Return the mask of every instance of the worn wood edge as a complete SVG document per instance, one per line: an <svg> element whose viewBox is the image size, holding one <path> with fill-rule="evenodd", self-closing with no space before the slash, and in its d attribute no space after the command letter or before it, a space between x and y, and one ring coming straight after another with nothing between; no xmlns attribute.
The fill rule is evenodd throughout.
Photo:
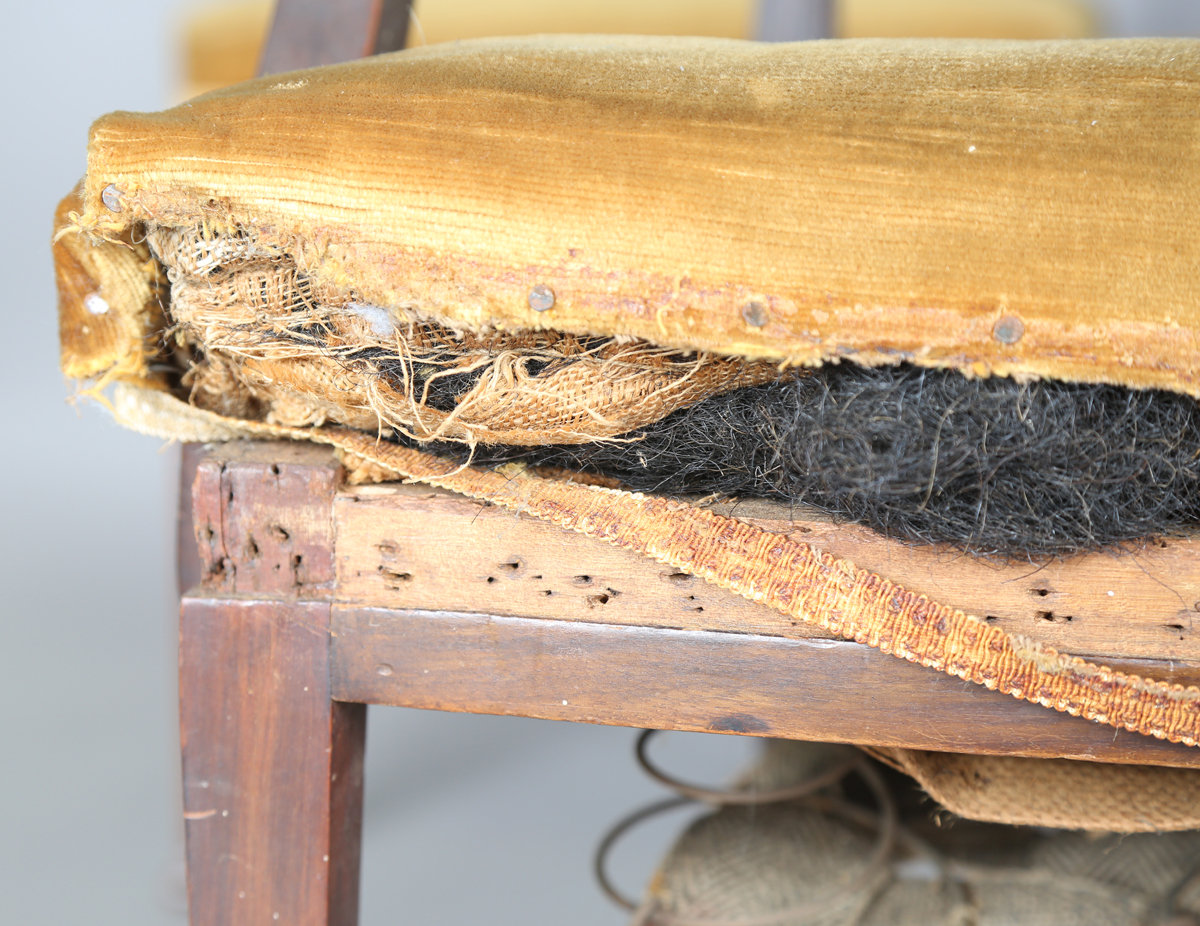
<svg viewBox="0 0 1200 926"><path fill-rule="evenodd" d="M181 605L180 700L185 820L189 876L189 905L197 922L248 923L282 910L290 921L350 925L356 921L365 706L334 701L329 692L330 603L208 597L185 597Z"/></svg>
<svg viewBox="0 0 1200 926"><path fill-rule="evenodd" d="M335 574L333 558L334 535L333 498L343 479L341 467L329 448L300 442L277 444L235 441L210 446L198 459L191 487L192 526L199 555L201 584L212 592L326 601L332 597Z"/></svg>
<svg viewBox="0 0 1200 926"><path fill-rule="evenodd" d="M1171 539L1169 558L1159 546L1120 556L1103 553L1041 566L999 566L933 548L913 548L853 524L834 524L822 513L755 500L711 505L711 510L770 531L801 538L934 597L970 611L982 612L1006 630L1033 635L1056 647L1103 659L1163 659L1200 667L1200 637L1193 633L1191 597L1200 605L1200 539ZM203 458L224 464L287 462L297 465L335 465L330 448L305 442L238 441L203 445ZM461 502L463 515L473 517L490 504L435 486L390 483L379 485L340 487L334 505L354 504L375 507L384 517L387 509L411 497L430 495ZM738 614L757 613L762 617L741 626L739 618L710 619L689 624L687 612L671 625L736 632L768 632L777 612L714 589ZM1143 591L1159 604L1176 598L1178 610L1159 610L1157 619L1147 619L1145 606L1132 607L1127 614L1106 616L1097 609L1107 596L1105 584L1117 585L1120 601ZM348 595L341 580L336 589L313 590L312 597L332 596L338 600L373 606L429 607L429 601L410 602L387 594L364 594L353 588ZM1021 590L999 602L987 590L975 596L955 595L951 577L966 571L991 583L993 591L1019 585ZM1100 570L1115 563L1122 575L1096 585L1088 574L1076 579L1083 560ZM522 616L547 616L543 613L508 609L490 598L469 607ZM507 514L532 529L558 535L559 529L526 515ZM342 557L345 535L337 530L338 572L343 575L349 568ZM1106 619L1115 626L1101 629L1101 639L1080 632ZM1142 637L1131 644L1132 630L1115 625L1128 620L1136 621ZM1195 582L1182 578L1178 566L1195 562ZM1039 611L1056 619L1034 621L1028 615ZM815 626L807 631L813 636L830 636ZM612 616L586 615L582 619L614 620ZM993 598L986 608L975 605Z"/></svg>
<svg viewBox="0 0 1200 926"><path fill-rule="evenodd" d="M992 626L803 543L736 520L664 500L525 477L517 479L468 467L456 467L426 454L368 441L366 436L340 429L318 429L307 433L420 480L490 500L623 548L638 551L757 601L766 601L784 614L912 661L1063 711L1195 746L1198 689L1128 674L1061 653L1039 641Z"/></svg>
<svg viewBox="0 0 1200 926"><path fill-rule="evenodd" d="M980 754L1067 758L1108 763L1200 767L1200 750L1070 717L894 659L866 645L849 641L789 639L688 630L587 624L492 615L334 606L331 615L331 693L339 700L474 713L523 716L599 724L741 734Z"/></svg>
<svg viewBox="0 0 1200 926"><path fill-rule="evenodd" d="M787 623L776 610L708 585L701 613L687 607L686 599L705 583L679 581L676 590L657 580L664 567L642 556L616 557L611 548L529 516L430 485L343 486L334 501L338 578L336 600L367 606L475 610L491 613L757 633L775 633ZM1128 554L1099 553L1041 565L984 562L936 547L913 547L853 524L835 524L819 512L755 500L709 506L714 512L846 558L905 587L970 613L977 613L1004 630L1033 637L1057 648L1109 662L1148 659L1195 667L1200 678L1200 635L1193 633L1194 597L1200 604L1200 539L1175 539ZM553 590L561 611L514 587L538 574L521 548L536 550L552 544L561 545L565 557L585 561L578 573L624 561L626 575L598 575L590 588L567 580ZM473 555L455 535L457 531L495 537L494 565L488 575L449 577L437 554L416 543L397 543L393 527L404 527L408 507L422 508L421 529L450 539L469 569L486 567L486 554ZM630 603L652 591L663 597L665 617ZM594 605L606 588L626 589L631 584L635 593ZM834 637L820 627L799 625L786 633ZM403 582L386 580L390 574L410 577ZM463 583L475 585L476 592L465 591ZM429 521L442 517L440 529Z"/></svg>
<svg viewBox="0 0 1200 926"><path fill-rule="evenodd" d="M678 501L617 490L548 480L528 473L503 473L460 465L421 451L387 445L343 428L320 428L310 434L407 478L448 488L530 514L589 537L641 553L753 600L768 603L793 620L815 625L904 659L1064 713L1192 746L1200 746L1200 689L1124 674L1060 651L1026 635L1012 634L981 619L904 588L879 575L804 543Z"/></svg>
<svg viewBox="0 0 1200 926"><path fill-rule="evenodd" d="M783 633L828 637L824 631L804 625L793 627L774 610L744 599L636 553L609 546L510 511L445 491L429 498L430 487L409 486L397 505L361 505L353 495L343 494L335 499L336 601L393 608L483 612L537 618L714 630L732 633Z"/></svg>
<svg viewBox="0 0 1200 926"><path fill-rule="evenodd" d="M233 440L208 442L200 445L205 459L227 463L250 463L273 464L286 463L297 465L338 467L335 449L329 445L301 439L275 440L237 439Z"/></svg>

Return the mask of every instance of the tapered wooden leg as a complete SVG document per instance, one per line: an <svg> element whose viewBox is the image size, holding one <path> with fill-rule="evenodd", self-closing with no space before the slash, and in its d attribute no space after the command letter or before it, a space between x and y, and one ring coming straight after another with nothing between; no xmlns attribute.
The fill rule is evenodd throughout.
<svg viewBox="0 0 1200 926"><path fill-rule="evenodd" d="M354 926L357 919L365 705L331 702L329 690L329 603L185 598L182 605L180 681L184 792L190 921L195 926L271 926Z"/></svg>

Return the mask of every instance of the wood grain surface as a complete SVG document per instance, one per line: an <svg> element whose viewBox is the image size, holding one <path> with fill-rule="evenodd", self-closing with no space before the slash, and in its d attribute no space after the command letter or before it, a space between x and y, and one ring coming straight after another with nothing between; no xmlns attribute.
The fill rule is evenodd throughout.
<svg viewBox="0 0 1200 926"><path fill-rule="evenodd" d="M343 489L335 501L338 601L381 607L457 610L567 620L820 637L821 631L803 625L794 627L777 612L642 557L592 541L546 523L437 489L393 484ZM1006 564L975 559L941 548L907 546L855 525L836 525L813 511L755 501L713 508L848 559L922 594L1076 655L1113 659L1136 658L1199 665L1200 542L1193 539L1166 540L1124 553L1097 553L1042 565Z"/></svg>
<svg viewBox="0 0 1200 926"><path fill-rule="evenodd" d="M341 479L340 467L327 448L299 443L258 443L233 441L215 446L198 465L192 487L193 521L201 564L201 583L208 592L275 594L301 598L329 596L334 578L332 500Z"/></svg>
<svg viewBox="0 0 1200 926"><path fill-rule="evenodd" d="M353 926L357 915L365 705L331 702L328 682L329 604L321 602L262 602L185 598L182 607L180 677L185 822L191 923L231 926L282 923L298 926Z"/></svg>
<svg viewBox="0 0 1200 926"><path fill-rule="evenodd" d="M407 609L456 610L552 619L776 634L792 626L780 613L634 553L583 537L558 527L446 491L420 486L363 488L340 495L334 504L337 529L337 601ZM800 635L822 635L820 630L801 625L793 629Z"/></svg>
<svg viewBox="0 0 1200 926"><path fill-rule="evenodd" d="M402 49L405 45L409 16L410 0L278 0L272 26L259 66L259 74L267 75L320 65L333 64L370 55Z"/></svg>
<svg viewBox="0 0 1200 926"><path fill-rule="evenodd" d="M792 624L782 615L643 557L465 497L418 485L338 487L341 473L330 450L301 444L236 443L210 450L198 464L194 495L206 585L198 594L226 597L331 602L337 614L334 675L338 699L627 724L709 728L953 751L1086 756L1110 761L1191 764L1188 750L1096 726L1003 696ZM1168 541L1125 556L1097 555L1037 568L985 563L931 548L909 548L853 526L835 525L811 512L758 502L717 506L723 512L837 553L929 595L1120 670L1183 684L1200 683L1200 659L1180 601L1200 594L1195 541ZM411 642L421 678L382 677L377 670ZM559 685L574 685L589 698L546 707L542 694ZM453 651L456 677L425 671ZM363 614L388 631L363 631ZM751 717L741 728L724 717ZM639 669L638 648L651 655Z"/></svg>
<svg viewBox="0 0 1200 926"><path fill-rule="evenodd" d="M786 640L770 637L660 628L627 627L489 615L334 606L332 620L331 690L334 698L393 705L669 729L748 734L820 741L901 746L940 751L1088 759L1097 761L1200 767L1200 750L1115 730L1052 711L902 661L856 643L825 640Z"/></svg>

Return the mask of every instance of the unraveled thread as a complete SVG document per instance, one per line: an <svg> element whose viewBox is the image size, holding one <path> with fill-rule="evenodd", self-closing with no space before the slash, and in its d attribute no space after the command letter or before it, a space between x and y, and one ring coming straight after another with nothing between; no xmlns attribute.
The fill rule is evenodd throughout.
<svg viewBox="0 0 1200 926"><path fill-rule="evenodd" d="M805 372L698 352L680 352L633 339L585 337L554 331L457 331L402 307L384 308L359 301L352 289L310 279L284 249L263 244L254 229L152 226L146 239L171 280L170 314L185 369L181 382L195 405L228 417L288 426L341 424L481 462L516 460L613 476L638 492L762 496L818 508L904 541L949 544L974 555L1033 560L1130 543L1200 525L1200 406L1188 395L1107 385L983 378L905 365L865 368L848 361Z"/></svg>
<svg viewBox="0 0 1200 926"><path fill-rule="evenodd" d="M583 337L552 331L456 330L403 307L386 308L361 301L352 288L316 281L301 270L292 254L262 243L254 228L212 229L153 225L146 229L147 240L171 281L170 318L185 366L181 382L193 404L224 416L287 426L342 424L371 432L392 431L417 441L445 439L468 443L565 443L615 437L717 393L778 378L775 364L669 349L633 338Z"/></svg>

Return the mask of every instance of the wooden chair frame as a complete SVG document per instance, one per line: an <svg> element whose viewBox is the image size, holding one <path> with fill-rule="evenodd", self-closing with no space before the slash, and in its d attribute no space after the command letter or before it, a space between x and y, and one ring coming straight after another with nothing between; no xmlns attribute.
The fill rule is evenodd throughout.
<svg viewBox="0 0 1200 926"><path fill-rule="evenodd" d="M188 450L190 502L199 554L184 555L184 571L199 579L182 602L180 680L187 860L192 923L285 923L350 926L356 922L366 704L379 704L666 729L735 733L961 752L1085 758L1097 761L1200 767L1200 751L1082 721L896 659L858 643L820 638L787 638L731 629L753 627L756 606L627 551L611 548L539 521L433 488L409 485L346 487L330 450L313 445L238 442ZM1159 660L1139 660L1139 668L1170 677L1188 670ZM453 609L430 606L440 599L457 603Z"/></svg>

